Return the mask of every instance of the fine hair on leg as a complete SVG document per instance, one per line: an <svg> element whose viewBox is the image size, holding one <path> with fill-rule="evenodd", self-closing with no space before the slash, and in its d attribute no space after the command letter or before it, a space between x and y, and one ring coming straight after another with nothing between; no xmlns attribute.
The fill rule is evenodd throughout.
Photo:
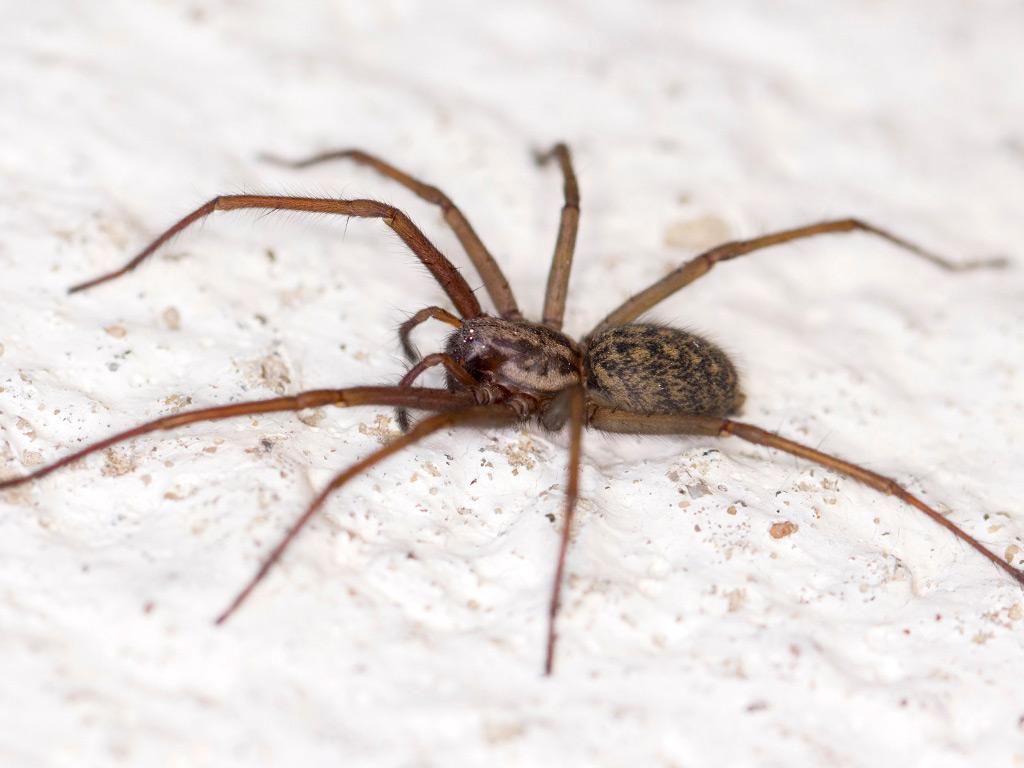
<svg viewBox="0 0 1024 768"><path fill-rule="evenodd" d="M267 153L261 154L261 159L279 166L300 169L339 159L347 159L361 165L369 167L405 187L422 199L437 206L441 209L446 222L453 231L482 279L484 287L501 316L507 319L521 319L522 315L518 307L509 283L493 256L483 243L466 217L450 198L437 187L423 182L376 156L362 150L351 148L325 151L299 160L289 160Z"/></svg>
<svg viewBox="0 0 1024 768"><path fill-rule="evenodd" d="M562 527L549 607L547 637L544 670L545 676L550 676L553 670L557 636L556 620L560 607L565 574L565 565L579 493L579 479L582 451L582 434L585 421L585 395L582 387L575 387L570 391L569 408L569 436L570 440L567 470L567 480Z"/></svg>
<svg viewBox="0 0 1024 768"><path fill-rule="evenodd" d="M894 496L923 513L1012 577L1024 586L1024 573L1015 568L953 522L893 480L835 456L827 454L753 425L719 417L667 414L645 415L627 413L599 407L592 414L590 425L603 431L634 434L693 434L738 437L749 442L776 449L813 462L858 481L886 495Z"/></svg>
<svg viewBox="0 0 1024 768"><path fill-rule="evenodd" d="M909 253L919 257L944 270L955 272L986 268L1000 268L1006 266L1006 260L1001 258L972 260L960 263L953 262L897 235L856 218L847 218L821 222L773 233L750 239L729 242L710 249L692 258L647 288L633 295L603 319L587 336L592 337L606 328L629 323L662 301L709 272L715 264L777 245L824 234L862 232L874 235Z"/></svg>
<svg viewBox="0 0 1024 768"><path fill-rule="evenodd" d="M383 460L440 429L472 423L501 424L518 420L513 410L501 405L475 407L438 414L426 418L419 422L408 432L395 438L380 448L336 475L314 499L288 529L284 535L265 558L254 575L215 620L216 625L223 624L243 603L279 559L301 530L321 507L330 495L352 479Z"/></svg>
<svg viewBox="0 0 1024 768"><path fill-rule="evenodd" d="M553 159L557 161L563 176L563 190L564 200L552 263L550 268L542 314L542 323L553 330L562 330L568 287L580 216L580 198L578 184L568 148L564 143L558 143L546 152L536 153L536 159L539 164L544 164Z"/></svg>
<svg viewBox="0 0 1024 768"><path fill-rule="evenodd" d="M132 259L119 269L73 286L68 292L75 293L115 279L133 270L167 241L194 223L204 219L215 211L250 209L271 211L284 210L355 217L380 219L394 231L420 260L451 300L463 318L477 317L482 314L481 306L464 278L445 256L437 249L405 214L395 207L376 201L363 199L343 200L265 195L227 195L214 198L185 216L161 234Z"/></svg>
<svg viewBox="0 0 1024 768"><path fill-rule="evenodd" d="M470 392L393 386L371 387L328 389L306 391L295 395L190 410L152 420L97 441L22 476L0 480L0 490L11 488L42 478L59 469L100 451L139 436L158 431L166 431L192 424L221 420L246 415L294 411L325 406L347 407L367 405L420 408L425 410L440 411L464 408L474 403Z"/></svg>

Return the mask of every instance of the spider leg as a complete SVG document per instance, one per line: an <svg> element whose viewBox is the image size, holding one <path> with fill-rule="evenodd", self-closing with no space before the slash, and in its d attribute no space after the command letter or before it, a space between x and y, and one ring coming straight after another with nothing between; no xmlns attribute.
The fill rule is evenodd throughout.
<svg viewBox="0 0 1024 768"><path fill-rule="evenodd" d="M1024 572L1019 571L953 522L891 479L832 455L824 453L753 425L717 417L682 415L640 415L598 407L592 414L590 425L602 430L612 432L642 434L696 434L738 437L749 442L776 449L813 462L854 479L884 494L895 496L907 504L919 510L1015 579L1024 586Z"/></svg>
<svg viewBox="0 0 1024 768"><path fill-rule="evenodd" d="M335 159L349 159L359 164L371 167L381 174L394 180L424 200L440 207L446 221L458 239L483 280L484 286L502 317L508 319L521 319L522 317L509 284L497 263L459 208L439 189L415 178L370 153L355 149L343 149L323 152L298 161L290 161L271 154L261 154L261 159L287 168L301 169Z"/></svg>
<svg viewBox="0 0 1024 768"><path fill-rule="evenodd" d="M554 656L557 637L556 622L561 600L561 595L564 579L565 564L578 497L581 456L582 434L584 422L584 394L581 387L575 387L571 392L569 407L570 450L568 464L568 476L565 503L565 511L549 608L544 674L550 676L553 670Z"/></svg>
<svg viewBox="0 0 1024 768"><path fill-rule="evenodd" d="M890 232L855 218L846 218L821 222L765 235L756 238L725 243L702 253L683 264L644 290L634 295L602 320L589 336L610 327L630 322L676 292L709 272L715 264L773 246L819 235L833 233L865 232L876 236L947 271L965 271L980 268L1002 267L1006 265L1005 259L974 260L960 263L954 263Z"/></svg>
<svg viewBox="0 0 1024 768"><path fill-rule="evenodd" d="M569 150L564 143L558 143L548 151L536 154L537 164L544 164L553 158L558 161L563 176L564 202L561 213L558 234L546 289L542 318L543 324L555 330L561 330L562 326L567 295L567 289L575 247L580 215L580 199L578 185Z"/></svg>
<svg viewBox="0 0 1024 768"><path fill-rule="evenodd" d="M428 369L439 365L443 366L450 375L450 380L460 384L467 389L482 393L481 385L456 361L448 355L443 353L433 353L421 359L405 374L399 383L399 388L410 388L417 378ZM409 431L408 409L404 407L396 408L396 419L400 429L403 433ZM489 404L482 402L476 397L477 404Z"/></svg>
<svg viewBox="0 0 1024 768"><path fill-rule="evenodd" d="M398 387L409 388L420 375L428 369L439 365L444 367L454 380L468 388L478 387L480 383L469 374L461 364L445 353L433 353L419 360L403 377Z"/></svg>
<svg viewBox="0 0 1024 768"><path fill-rule="evenodd" d="M343 407L363 405L405 406L440 411L463 408L474 403L471 393L436 389L413 389L398 387L355 387L335 390L312 390L289 396L190 410L150 421L100 440L23 476L0 480L0 490L11 488L39 479L61 468L92 454L138 436L157 431L168 430L194 423L219 420L245 415L300 410L328 405Z"/></svg>
<svg viewBox="0 0 1024 768"><path fill-rule="evenodd" d="M73 293L114 279L134 269L164 243L192 224L203 219L215 211L246 209L285 210L324 214L332 214L361 218L379 218L397 234L420 260L447 294L462 317L476 317L482 313L480 305L466 281L446 257L437 249L405 214L395 207L373 200L344 200L266 195L226 195L216 197L188 214L161 234L125 265L117 270L74 286L68 291Z"/></svg>
<svg viewBox="0 0 1024 768"><path fill-rule="evenodd" d="M268 554L255 574L214 622L219 625L223 623L235 612L267 574L297 535L319 509L330 495L354 477L404 448L443 428L473 423L507 423L518 418L510 409L499 405L474 407L433 415L417 423L410 432L397 437L382 447L336 475L314 499L290 527L275 547Z"/></svg>
<svg viewBox="0 0 1024 768"><path fill-rule="evenodd" d="M404 353L410 363L418 362L419 354L410 339L411 330L429 319L436 319L458 328L462 325L461 320L443 308L433 306L421 310L400 325L399 330L399 339Z"/></svg>

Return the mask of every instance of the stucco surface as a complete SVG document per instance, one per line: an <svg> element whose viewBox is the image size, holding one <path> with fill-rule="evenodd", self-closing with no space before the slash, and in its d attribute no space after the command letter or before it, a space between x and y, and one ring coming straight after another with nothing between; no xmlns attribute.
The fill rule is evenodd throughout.
<svg viewBox="0 0 1024 768"><path fill-rule="evenodd" d="M173 411L320 387L396 381L403 369L394 330L408 314L445 296L380 223L284 215L218 214L122 281L69 297L66 287L119 265L174 219L217 193L264 191L387 199L403 207L478 286L439 212L367 171L342 163L297 173L259 163L261 150L297 155L341 145L371 149L444 189L461 206L504 266L525 310L538 315L561 199L557 173L532 166L531 151L563 138L574 148L584 207L566 329L580 336L617 304L705 246L833 216L858 215L959 260L1003 253L1012 263L1005 271L949 274L864 235L826 237L730 262L653 311L650 317L707 333L734 355L744 377L745 419L895 477L1015 563L1024 533L1024 255L1024 86L1020 77L1024 8L1012 2L544 3L115 2L35 3L6 9L0 59L0 473L16 475L108 433ZM242 418L140 439L0 497L0 758L6 766L501 765L1016 765L1024 760L1024 600L1020 587L914 510L823 469L731 439L587 436L556 676L540 677L567 440L535 429L442 432L376 469L335 497L239 614L220 629L211 623L291 520L334 473L376 447L395 428L386 409ZM444 328L423 328L421 348L437 348Z"/></svg>

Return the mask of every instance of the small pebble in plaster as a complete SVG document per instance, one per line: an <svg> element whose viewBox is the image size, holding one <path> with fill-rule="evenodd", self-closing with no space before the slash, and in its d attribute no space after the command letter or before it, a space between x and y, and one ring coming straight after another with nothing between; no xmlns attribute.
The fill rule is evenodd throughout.
<svg viewBox="0 0 1024 768"><path fill-rule="evenodd" d="M171 330L179 330L181 326L181 318L179 310L173 307L168 307L162 313L161 317L166 327Z"/></svg>
<svg viewBox="0 0 1024 768"><path fill-rule="evenodd" d="M272 352L260 358L240 362L235 365L249 383L268 388L280 395L284 395L292 381L289 367L277 352Z"/></svg>
<svg viewBox="0 0 1024 768"><path fill-rule="evenodd" d="M42 455L40 452L32 450L27 450L22 453L22 464L27 467L41 465L44 460Z"/></svg>
<svg viewBox="0 0 1024 768"><path fill-rule="evenodd" d="M690 496L693 499L697 499L710 494L712 492L709 486L703 481L699 481L698 483L689 485L686 486Z"/></svg>
<svg viewBox="0 0 1024 768"><path fill-rule="evenodd" d="M4 353L5 349L4 345L1 342L0 345L0 357L2 357Z"/></svg>
<svg viewBox="0 0 1024 768"><path fill-rule="evenodd" d="M315 409L299 412L298 416L298 420L310 427L317 427L325 419L325 413L323 409Z"/></svg>
<svg viewBox="0 0 1024 768"><path fill-rule="evenodd" d="M109 448L104 454L105 460L105 464L101 471L102 475L108 477L120 476L128 473L134 469L134 464L128 456Z"/></svg>
<svg viewBox="0 0 1024 768"><path fill-rule="evenodd" d="M164 399L163 404L176 411L184 408L191 404L192 400L191 396L178 393L169 396Z"/></svg>
<svg viewBox="0 0 1024 768"><path fill-rule="evenodd" d="M798 530L798 525L789 521L785 521L772 524L770 528L770 535L776 539L781 539L790 536Z"/></svg>
<svg viewBox="0 0 1024 768"><path fill-rule="evenodd" d="M392 419L384 414L378 414L372 426L362 423L358 427L360 434L375 437L380 444L386 444L402 433L392 427Z"/></svg>
<svg viewBox="0 0 1024 768"><path fill-rule="evenodd" d="M111 325L104 328L104 331L109 335L115 338L123 338L127 335L127 331L122 325Z"/></svg>
<svg viewBox="0 0 1024 768"><path fill-rule="evenodd" d="M503 454L512 470L512 475L518 475L521 468L532 470L538 462L547 461L543 451L535 442L527 432L521 432L516 445L489 446L483 450L494 451ZM497 443L497 440L492 440L492 443Z"/></svg>
<svg viewBox="0 0 1024 768"><path fill-rule="evenodd" d="M260 380L268 387L279 394L284 394L291 381L290 374L286 363L275 353L263 358L260 362Z"/></svg>
<svg viewBox="0 0 1024 768"><path fill-rule="evenodd" d="M727 608L728 612L736 612L741 608L746 599L746 591L742 588L738 588L732 590L726 591L725 595L727 599Z"/></svg>
<svg viewBox="0 0 1024 768"><path fill-rule="evenodd" d="M1015 558L1017 557L1020 552L1020 547L1014 544L1010 544L1006 549L1004 554L1004 558L1008 563L1013 563Z"/></svg>

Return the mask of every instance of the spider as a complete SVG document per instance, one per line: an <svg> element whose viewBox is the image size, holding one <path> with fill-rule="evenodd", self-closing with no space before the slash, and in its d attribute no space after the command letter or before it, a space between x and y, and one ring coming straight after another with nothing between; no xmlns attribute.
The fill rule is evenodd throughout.
<svg viewBox="0 0 1024 768"><path fill-rule="evenodd" d="M776 245L830 233L866 232L950 272L1002 265L997 259L954 263L856 217L829 220L717 246L690 259L617 307L579 342L561 332L580 213L580 195L569 149L561 143L535 155L538 165L556 161L563 180L564 201L540 323L525 319L502 271L463 213L444 193L371 154L353 149L325 152L295 162L267 155L269 162L299 169L342 157L372 168L439 208L479 274L497 315L486 314L464 277L401 210L379 201L250 194L217 196L173 224L121 268L70 288L70 293L92 288L133 271L172 237L216 211L247 209L335 214L348 217L380 219L402 239L446 293L455 311L434 305L420 310L399 326L398 337L411 366L398 385L311 390L288 396L196 409L152 420L93 443L23 476L0 481L0 490L31 482L98 451L147 433L249 414L295 411L324 405L395 407L402 434L334 476L297 518L215 622L221 625L240 607L332 492L383 460L442 429L465 426L515 425L534 420L549 432L569 428L568 477L558 551L548 608L543 673L550 675L554 666L558 616L568 547L579 490L578 480L584 426L615 433L732 436L815 462L913 506L1024 585L1024 574L982 545L978 540L893 480L858 465L732 418L744 400L735 366L719 347L694 333L636 320L646 311L709 272L717 264ZM431 319L453 326L443 351L419 357L411 340L412 330ZM443 368L446 388L413 386L425 370ZM408 409L430 412L415 424L409 424Z"/></svg>

